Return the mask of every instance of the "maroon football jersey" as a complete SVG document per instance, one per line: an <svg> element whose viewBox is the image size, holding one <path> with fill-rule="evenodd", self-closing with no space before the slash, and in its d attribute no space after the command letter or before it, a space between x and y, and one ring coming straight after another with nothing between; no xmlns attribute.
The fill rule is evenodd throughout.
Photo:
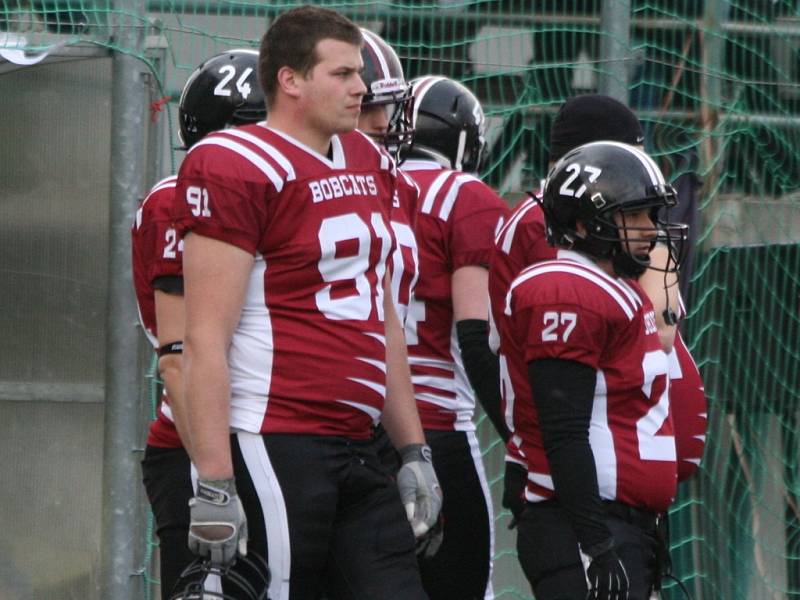
<svg viewBox="0 0 800 600"><path fill-rule="evenodd" d="M557 249L547 244L545 234L544 215L535 198L530 197L516 206L508 220L500 231L491 250L489 276L490 313L491 318L490 335L490 347L500 355L501 383L501 396L505 410L507 405L506 399L513 391L508 384L507 366L502 345L510 337L510 332L501 332L497 326L504 322L499 318L502 313L506 295L512 282L522 269L537 262L554 259L557 255ZM524 460L519 447L520 439L512 434L507 445L507 459L524 465ZM510 414L506 410L506 425L511 429Z"/></svg>
<svg viewBox="0 0 800 600"><path fill-rule="evenodd" d="M391 279L394 304L397 310L401 323L405 326L407 320L408 310L412 295L418 276L419 255L414 229L416 224L419 190L414 181L401 171L398 171L397 184L397 191L391 215L391 224L396 240L396 246L391 259L392 279Z"/></svg>
<svg viewBox="0 0 800 600"><path fill-rule="evenodd" d="M472 175L443 168L433 161L408 160L402 168L416 183L420 190L416 232L420 258L419 275L406 326L410 366L420 416L424 429L445 430L473 430L475 398L464 369L455 331L451 290L451 275L462 266L487 266L494 238L509 212L507 205L494 191Z"/></svg>
<svg viewBox="0 0 800 600"><path fill-rule="evenodd" d="M533 502L553 498L555 493L539 429L538 417L528 382L528 363L540 359L560 359L576 361L596 369L597 375L589 435L601 497L660 512L666 510L675 496L677 480L676 450L667 387L668 360L660 345L652 304L636 282L610 277L591 260L577 253L562 250L557 260L541 262L524 270L513 282L502 315L515 342L522 352L507 355L509 373L514 394L511 408L515 435L521 439L521 449L529 470L526 498Z"/></svg>
<svg viewBox="0 0 800 600"><path fill-rule="evenodd" d="M176 197L181 201L180 232L189 230L239 247L256 257L241 316L228 355L231 384L231 426L245 431L269 433L303 433L368 438L382 410L385 394L385 332L383 318L383 281L395 240L390 220L396 183L394 166L388 155L359 131L332 137L330 156L323 156L287 135L268 128L264 123L212 133L191 148L180 170Z"/></svg>
<svg viewBox="0 0 800 600"><path fill-rule="evenodd" d="M150 191L138 208L132 230L132 273L141 324L155 350L158 346L153 281L160 276L182 276L182 242L177 233L172 220L172 208L177 177L170 176L157 183ZM181 447L181 443L173 422L165 390L157 411L157 419L150 424L147 444L158 447Z"/></svg>
<svg viewBox="0 0 800 600"><path fill-rule="evenodd" d="M544 216L536 198L530 197L515 207L509 218L497 236L491 252L489 278L489 291L493 317L496 321L502 309L510 285L522 269L535 263L556 258L558 249L546 243Z"/></svg>
<svg viewBox="0 0 800 600"><path fill-rule="evenodd" d="M698 470L703 454L707 429L707 403L702 378L694 361L679 332L677 332L672 352L669 355L670 366L669 371L670 382L669 386L670 403L675 430L678 465L678 482L684 481Z"/></svg>

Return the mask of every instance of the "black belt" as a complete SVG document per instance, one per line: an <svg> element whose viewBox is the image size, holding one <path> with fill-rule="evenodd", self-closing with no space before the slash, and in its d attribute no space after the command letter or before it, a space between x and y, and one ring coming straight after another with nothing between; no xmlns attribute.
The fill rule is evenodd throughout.
<svg viewBox="0 0 800 600"><path fill-rule="evenodd" d="M651 531L657 529L659 524L660 518L660 514L647 510L634 507L618 501L608 500L603 500L603 507L607 514L614 516L627 522L633 524L642 529Z"/></svg>

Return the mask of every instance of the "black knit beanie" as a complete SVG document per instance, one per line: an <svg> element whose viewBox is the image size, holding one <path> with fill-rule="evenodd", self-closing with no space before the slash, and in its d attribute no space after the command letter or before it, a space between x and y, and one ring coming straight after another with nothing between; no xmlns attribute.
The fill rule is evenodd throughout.
<svg viewBox="0 0 800 600"><path fill-rule="evenodd" d="M644 139L642 128L635 114L624 104L609 96L598 94L586 94L572 97L566 100L559 110L551 129L549 151L549 162L555 162L572 149L583 144L596 141L616 141L634 145L641 145Z"/></svg>

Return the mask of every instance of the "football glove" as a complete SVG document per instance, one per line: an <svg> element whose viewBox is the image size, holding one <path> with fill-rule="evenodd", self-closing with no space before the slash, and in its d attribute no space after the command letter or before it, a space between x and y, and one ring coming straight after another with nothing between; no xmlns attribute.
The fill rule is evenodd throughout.
<svg viewBox="0 0 800 600"><path fill-rule="evenodd" d="M418 558L423 560L434 557L437 553L442 545L444 534L444 518L441 512L439 517L433 527L424 534L416 539L416 553Z"/></svg>
<svg viewBox="0 0 800 600"><path fill-rule="evenodd" d="M246 557L248 536L246 517L235 487L234 478L225 480L198 480L196 496L189 501L190 511L190 525L188 539L189 549L199 556L209 558L212 564L223 566L230 564L238 553Z"/></svg>
<svg viewBox="0 0 800 600"><path fill-rule="evenodd" d="M629 600L629 580L625 568L615 550L611 548L593 558L588 568L587 573L590 588L586 600Z"/></svg>
<svg viewBox="0 0 800 600"><path fill-rule="evenodd" d="M442 492L431 461L431 450L428 445L420 444L410 444L400 449L402 465L397 475L397 482L401 498L414 534L418 538L426 533L436 522L442 506Z"/></svg>

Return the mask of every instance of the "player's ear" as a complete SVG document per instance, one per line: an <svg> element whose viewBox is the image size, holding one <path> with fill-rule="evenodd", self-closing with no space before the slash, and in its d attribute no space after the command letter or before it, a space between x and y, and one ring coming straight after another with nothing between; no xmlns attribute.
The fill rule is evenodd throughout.
<svg viewBox="0 0 800 600"><path fill-rule="evenodd" d="M284 66L279 69L276 77L279 89L289 96L295 98L299 97L301 91L301 87L303 79L302 75L297 71L288 66Z"/></svg>

